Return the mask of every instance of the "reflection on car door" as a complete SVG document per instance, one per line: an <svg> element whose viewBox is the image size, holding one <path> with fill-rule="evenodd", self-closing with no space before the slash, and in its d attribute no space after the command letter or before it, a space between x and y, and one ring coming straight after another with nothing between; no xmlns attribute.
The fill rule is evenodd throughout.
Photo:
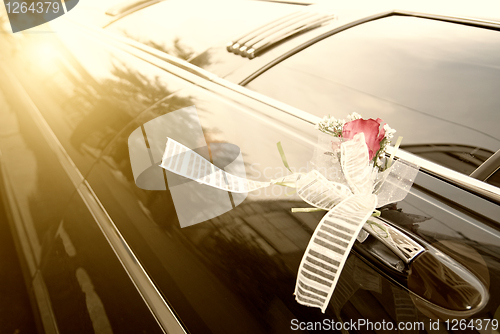
<svg viewBox="0 0 500 334"><path fill-rule="evenodd" d="M10 138L0 141L2 153L2 175L8 191L9 204L28 267L28 283L33 289L40 311L41 320L46 332L88 333L93 331L105 333L118 332L161 332L155 319L146 305L97 224L95 214L89 211L88 198L82 196L84 177L103 150L124 125L149 106L176 90L175 80L171 79L168 83L161 80L162 71L122 52L114 50L91 38L73 35L71 39L60 41L52 33L25 37L23 53L7 61L11 70L4 70L12 85L2 88L11 107L0 110L3 121L1 131ZM31 53L43 56L30 58Z"/></svg>

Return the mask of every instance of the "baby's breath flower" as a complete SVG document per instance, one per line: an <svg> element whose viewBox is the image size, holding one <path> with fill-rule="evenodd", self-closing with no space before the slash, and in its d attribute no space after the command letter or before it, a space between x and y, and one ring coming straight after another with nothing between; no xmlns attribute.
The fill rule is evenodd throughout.
<svg viewBox="0 0 500 334"><path fill-rule="evenodd" d="M352 121L357 119L361 119L362 117L361 115L355 112L354 112L349 115L347 115L347 117L348 121Z"/></svg>
<svg viewBox="0 0 500 334"><path fill-rule="evenodd" d="M341 120L331 116L325 116L316 126L316 128L323 132L331 135L337 137L341 137L344 124L346 123L346 121L342 119Z"/></svg>
<svg viewBox="0 0 500 334"><path fill-rule="evenodd" d="M385 137L390 141L393 137L396 130L392 129L386 122L383 127L385 131Z"/></svg>

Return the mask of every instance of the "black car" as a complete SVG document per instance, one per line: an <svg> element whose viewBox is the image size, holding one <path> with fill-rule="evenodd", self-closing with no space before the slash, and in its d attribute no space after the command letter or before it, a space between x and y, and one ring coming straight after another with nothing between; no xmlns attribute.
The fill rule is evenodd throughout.
<svg viewBox="0 0 500 334"><path fill-rule="evenodd" d="M495 333L498 329L500 293L494 282L500 279L500 139L497 128L500 123L500 20L495 2L448 7L431 4L312 3L304 1L112 1L105 3L87 0L50 24L20 33L0 35L0 93L0 189L19 251L41 333L167 333L406 332L410 333L467 331L473 333ZM404 138L396 157L421 167L408 196L402 201L379 208L381 220L402 243L390 248L384 240L368 234L354 245L326 312L298 304L293 294L298 267L310 239L324 212L291 213L291 209L310 206L276 186L243 196L204 188L195 182L175 177L159 167L167 136L182 142L223 169L240 160L240 170L246 178L263 182L287 174L275 143L280 141L292 170L306 170L319 132L313 127L325 114L341 118L352 112L386 121ZM182 209L175 197L182 193L190 199ZM182 228L185 216L197 222ZM183 117L170 117L182 109Z"/></svg>

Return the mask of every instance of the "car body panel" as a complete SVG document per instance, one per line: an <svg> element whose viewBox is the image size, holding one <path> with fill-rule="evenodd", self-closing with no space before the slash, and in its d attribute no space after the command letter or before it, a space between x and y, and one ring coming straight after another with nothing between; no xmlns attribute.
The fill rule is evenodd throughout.
<svg viewBox="0 0 500 334"><path fill-rule="evenodd" d="M18 82L12 100L13 110L1 110L8 124L2 127L2 134L10 138L0 140L3 187L11 190L7 204L17 230L25 229L27 214L38 220L31 233L41 240L27 267L31 272L29 287L35 287L41 280L47 295L37 303L50 302L50 314L42 322L49 323L53 314L55 326L45 325L47 332L152 332L185 331L194 333L255 332L272 333L295 332L294 321L310 322L367 320L373 322L422 322L421 331L431 331L429 319L461 318L459 314L427 305L425 292L442 297L442 291L432 289L431 283L420 297L412 285L411 267L400 273L394 272L384 260L393 260L388 250L372 242L355 244L326 313L297 304L292 294L297 268L309 240L323 213L290 213L291 208L308 206L295 195L289 196L278 185L249 195L242 204L216 218L183 229L179 226L170 191L149 191L137 187L130 163L128 140L130 134L152 119L195 105L207 145L214 147L221 142L236 145L241 149L247 178L264 181L287 174L275 144L281 141L290 165L295 170L305 170L316 141L316 131L310 121L300 113L286 112L259 95L230 85L219 78L208 80L140 50L82 29L70 39L48 41L61 52L50 61L24 53L7 57L13 82ZM496 319L499 303L495 282L499 275L500 250L498 246L500 209L497 204L422 170L406 200L381 208L381 217L431 250L443 254L473 273L488 290L486 306L461 313L467 319ZM165 135L184 137L191 134L166 127ZM17 237L29 248L36 244L28 233ZM443 264L428 265L438 273ZM33 35L20 42L30 46ZM23 217L15 218L15 212L22 212ZM79 315L72 323L70 314Z"/></svg>
<svg viewBox="0 0 500 334"><path fill-rule="evenodd" d="M18 121L19 127L13 126L9 128L8 140L2 140L2 181L7 193L7 203L15 232L20 244L26 270L25 275L29 289L38 308L37 313L40 332L51 333L67 332L84 333L95 331L109 332L113 329L117 331L125 331L131 328L135 331L162 332L122 265L99 228L95 222L89 226L77 222L85 217L92 222L93 218L79 195L77 181L70 176L79 175L82 183L83 179L74 165L60 157L53 145L58 143L52 133L43 133L48 127L33 122L45 122L34 105L22 106L13 103L16 113L4 108L4 112L11 112L10 119L14 122ZM26 101L26 92L17 100L21 92L14 90L13 101ZM113 281L107 280L106 276L113 276ZM20 168L19 163L27 164ZM125 320L132 317L134 321Z"/></svg>

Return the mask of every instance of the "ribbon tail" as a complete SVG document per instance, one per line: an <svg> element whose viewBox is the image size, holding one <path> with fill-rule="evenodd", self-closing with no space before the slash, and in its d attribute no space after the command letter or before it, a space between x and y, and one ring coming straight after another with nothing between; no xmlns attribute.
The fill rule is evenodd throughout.
<svg viewBox="0 0 500 334"><path fill-rule="evenodd" d="M216 188L236 193L247 193L262 188L270 186L272 182L263 182L248 180L228 173L214 165L203 157L187 147L170 138L167 138L167 143L160 167L176 174L206 185ZM276 182L286 181L284 177L283 180L277 180Z"/></svg>
<svg viewBox="0 0 500 334"><path fill-rule="evenodd" d="M300 265L294 294L298 303L308 306L317 307L324 313L328 305L348 256L357 236L364 224L368 219L377 205L377 195L371 194L367 195L354 195L345 199L328 212L320 222L315 230L302 259Z"/></svg>

